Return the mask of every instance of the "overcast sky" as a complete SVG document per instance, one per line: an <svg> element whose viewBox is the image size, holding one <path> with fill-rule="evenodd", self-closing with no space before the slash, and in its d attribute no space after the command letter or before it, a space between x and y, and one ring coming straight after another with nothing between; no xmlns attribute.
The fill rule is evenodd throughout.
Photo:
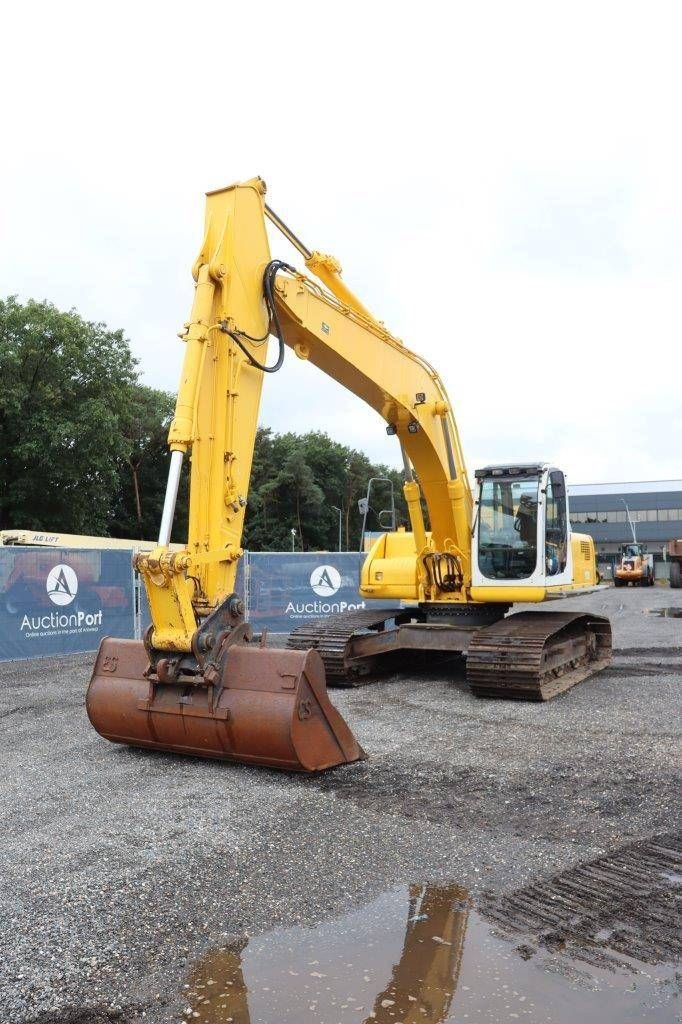
<svg viewBox="0 0 682 1024"><path fill-rule="evenodd" d="M114 4L38 3L4 6L1 76L3 144L0 156L0 293L48 300L126 332L146 383L174 391L184 349L175 334L189 313L192 291L190 269L202 237L204 191L259 174L267 180L269 202L310 247L338 256L349 284L379 319L441 372L453 403L469 466L507 459L546 458L564 467L573 482L682 477L682 145L680 138L682 11L679 4L618 2L456 3L343 2L160 4L118 2ZM277 430L318 429L397 466L400 454L377 414L288 352L284 370L266 381L261 421ZM291 255L276 235L272 255Z"/></svg>

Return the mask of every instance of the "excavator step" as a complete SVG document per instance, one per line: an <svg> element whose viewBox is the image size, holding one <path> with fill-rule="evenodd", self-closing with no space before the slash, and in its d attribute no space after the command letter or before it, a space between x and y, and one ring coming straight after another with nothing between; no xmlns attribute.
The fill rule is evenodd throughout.
<svg viewBox="0 0 682 1024"><path fill-rule="evenodd" d="M612 638L609 619L583 613L543 612L530 611L513 614L475 632L468 650L466 670L468 684L475 696L525 700L546 701L563 692L607 666L611 659Z"/></svg>

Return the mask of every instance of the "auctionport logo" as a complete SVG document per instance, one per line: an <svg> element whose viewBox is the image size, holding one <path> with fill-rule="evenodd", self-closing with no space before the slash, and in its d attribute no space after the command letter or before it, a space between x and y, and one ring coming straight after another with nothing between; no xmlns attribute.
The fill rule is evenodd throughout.
<svg viewBox="0 0 682 1024"><path fill-rule="evenodd" d="M324 564L316 567L310 574L309 584L317 599L310 601L289 601L284 610L284 614L291 619L307 619L365 609L365 601L353 602L342 600L330 601L342 587L342 579L339 570L332 565Z"/></svg>
<svg viewBox="0 0 682 1024"><path fill-rule="evenodd" d="M53 567L47 576L46 585L47 594L54 604L60 606L66 606L72 603L76 596L78 589L78 580L75 570L66 564L60 564Z"/></svg>
<svg viewBox="0 0 682 1024"><path fill-rule="evenodd" d="M321 565L314 569L310 576L310 585L315 594L321 597L330 597L337 593L341 586L341 578L340 574L336 568L330 565Z"/></svg>
<svg viewBox="0 0 682 1024"><path fill-rule="evenodd" d="M88 612L81 609L68 612L53 611L48 614L38 614L28 613L23 616L20 627L22 633L26 639L78 633L97 633L103 626L103 610ZM73 568L65 564L58 564L51 569L47 576L45 585L47 594L51 602L61 608L71 605L75 600L79 588L77 575Z"/></svg>

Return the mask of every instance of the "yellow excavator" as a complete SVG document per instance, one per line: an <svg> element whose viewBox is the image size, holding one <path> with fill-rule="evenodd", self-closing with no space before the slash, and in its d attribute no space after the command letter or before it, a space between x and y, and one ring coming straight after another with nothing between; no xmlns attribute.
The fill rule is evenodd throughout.
<svg viewBox="0 0 682 1024"><path fill-rule="evenodd" d="M570 532L564 473L546 462L492 465L476 471L476 495L470 487L452 406L437 372L376 320L343 281L335 258L307 248L265 202L265 182L257 178L208 194L204 238L193 268L195 288L191 315L182 332L185 352L174 418L169 429L170 467L158 546L136 556L136 567L144 583L153 622L142 641L103 639L87 694L87 711L95 730L115 742L310 772L366 756L327 695L326 680L348 685L377 670L388 654L401 651L465 654L468 681L476 695L546 700L609 664L612 633L608 619L578 612L509 611L514 603L538 603L596 586L598 580L593 540ZM382 534L371 547L361 573L361 594L376 607L304 626L290 635L287 649L273 649L254 639L235 586L263 378L281 368L287 346L377 410L400 445L404 467L404 491L411 527ZM184 550L171 550L170 537L184 456L190 457L189 537ZM271 256L266 228L268 219L299 252L316 281ZM279 352L270 366L265 361L270 334L278 338Z"/></svg>

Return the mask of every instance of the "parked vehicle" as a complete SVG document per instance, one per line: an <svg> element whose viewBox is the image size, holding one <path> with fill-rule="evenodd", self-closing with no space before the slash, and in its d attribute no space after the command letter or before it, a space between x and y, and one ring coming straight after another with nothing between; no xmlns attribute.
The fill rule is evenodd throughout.
<svg viewBox="0 0 682 1024"><path fill-rule="evenodd" d="M670 587L677 589L682 588L682 540L673 540L668 542L667 549L667 558L670 563Z"/></svg>
<svg viewBox="0 0 682 1024"><path fill-rule="evenodd" d="M615 568L614 575L614 586L619 587L626 586L630 583L637 586L653 586L655 581L654 566L654 559L652 554L647 553L646 546L633 542L622 545L620 552L620 559Z"/></svg>

